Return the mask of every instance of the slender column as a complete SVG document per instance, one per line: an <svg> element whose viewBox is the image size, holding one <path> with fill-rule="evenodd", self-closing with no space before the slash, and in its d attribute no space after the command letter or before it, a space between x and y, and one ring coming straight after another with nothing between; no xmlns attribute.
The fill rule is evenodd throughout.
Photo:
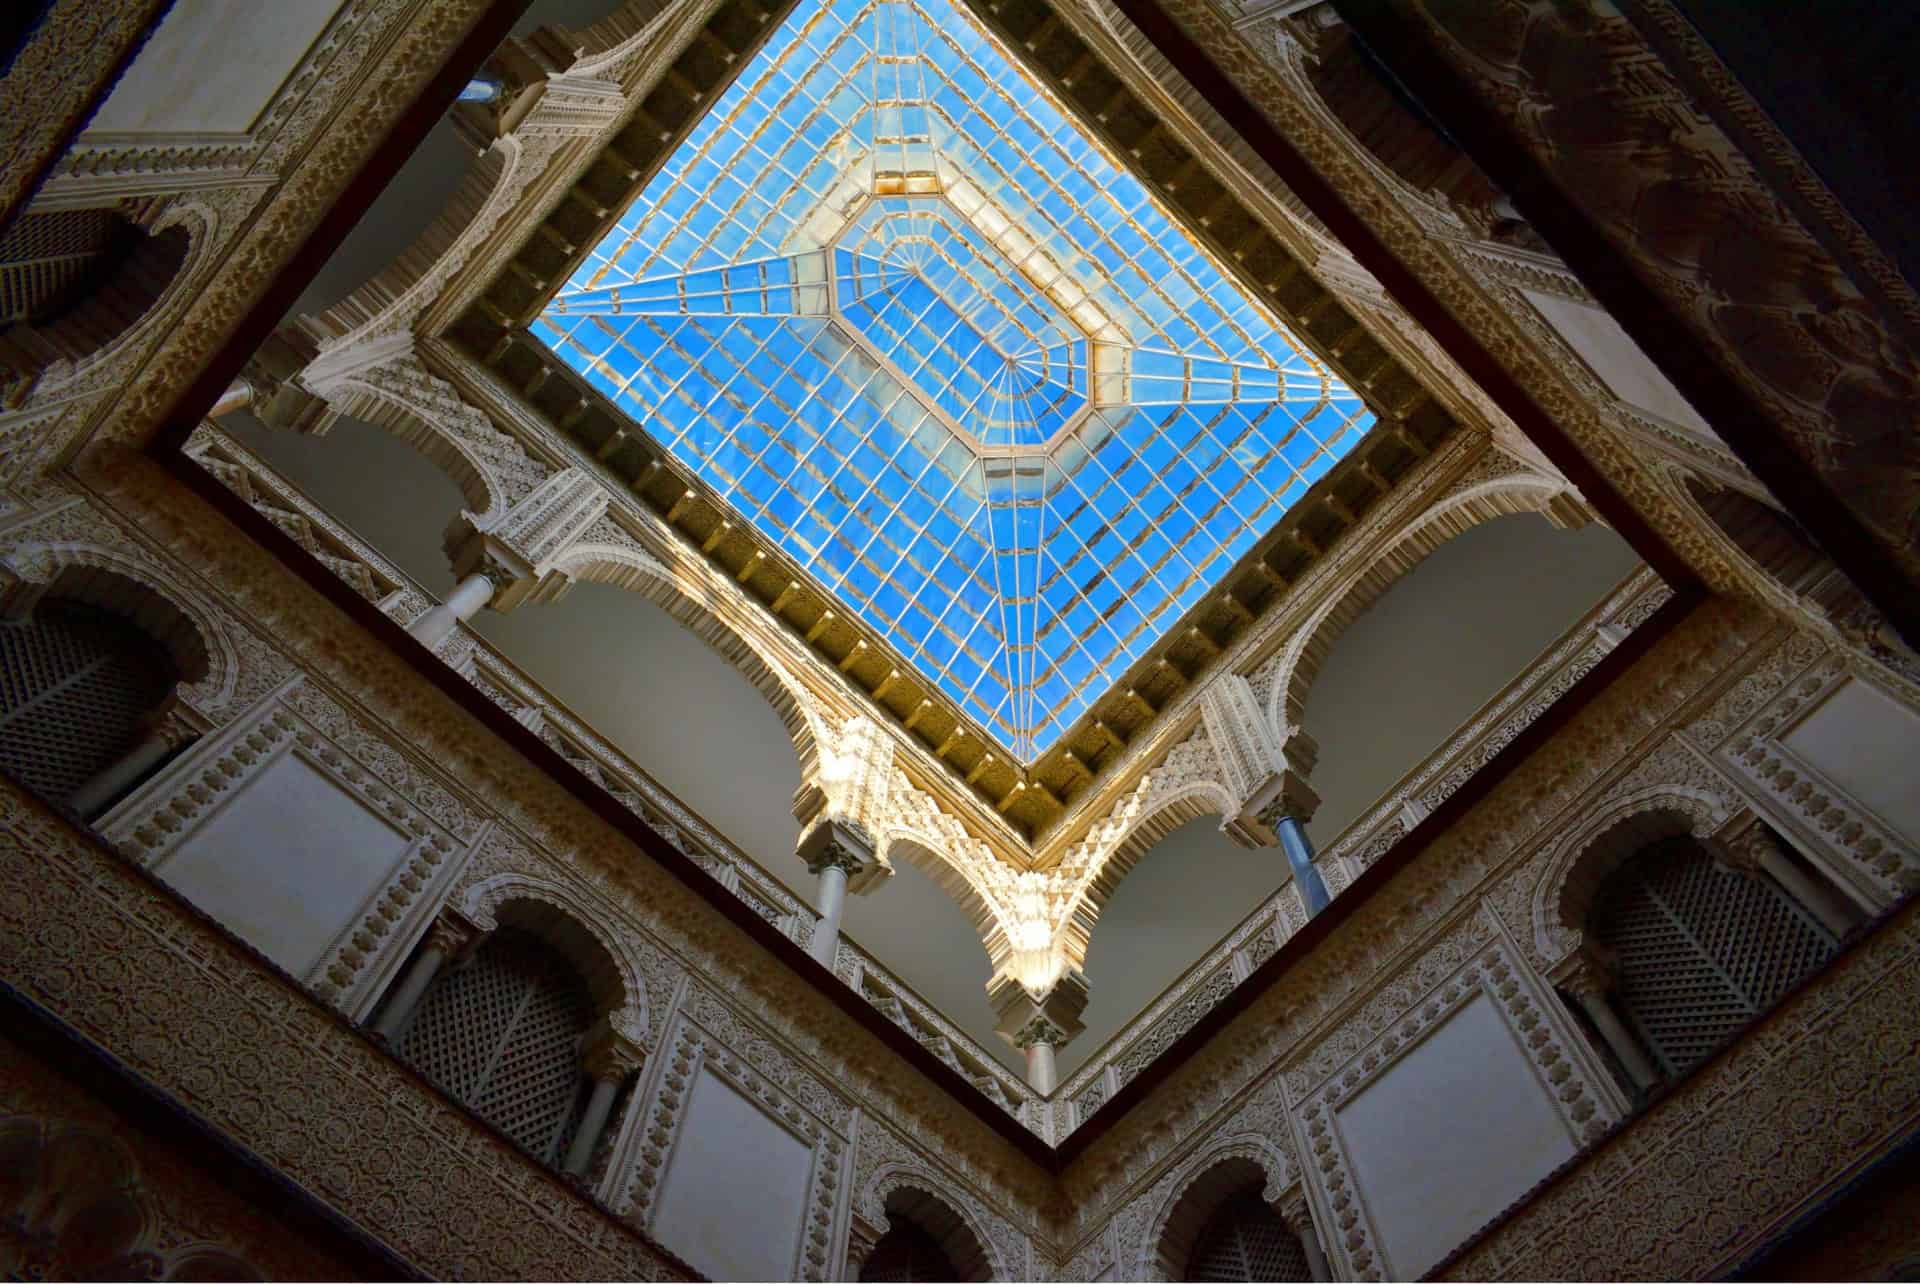
<svg viewBox="0 0 1920 1285"><path fill-rule="evenodd" d="M1313 849L1300 818L1284 813L1276 818L1272 826L1285 853L1309 915L1317 914L1331 902L1331 896L1322 876L1313 862Z"/></svg>
<svg viewBox="0 0 1920 1285"><path fill-rule="evenodd" d="M834 967L846 896L850 889L858 893L877 882L878 866L874 859L872 838L863 827L846 819L829 817L816 823L801 835L796 852L818 880L816 907L820 917L815 923L809 951L814 959L830 970Z"/></svg>
<svg viewBox="0 0 1920 1285"><path fill-rule="evenodd" d="M209 417L216 418L252 406L257 399L257 391L253 383L244 375L235 379L216 402L209 413Z"/></svg>
<svg viewBox="0 0 1920 1285"><path fill-rule="evenodd" d="M576 1179L584 1179L606 1127L614 1100L622 1083L640 1067L645 1052L631 1039L604 1025L590 1035L582 1063L593 1084L587 1108L571 1142L562 1166L565 1173Z"/></svg>
<svg viewBox="0 0 1920 1285"><path fill-rule="evenodd" d="M1311 1281L1329 1283L1332 1279L1329 1264L1317 1235L1305 1195L1296 1189L1281 1201L1275 1208L1280 1217L1299 1240L1307 1258Z"/></svg>
<svg viewBox="0 0 1920 1285"><path fill-rule="evenodd" d="M1612 982L1611 969L1588 947L1584 946L1561 983L1576 999L1605 1044L1625 1071L1636 1091L1644 1091L1659 1083L1661 1078L1657 1068L1628 1029L1609 998Z"/></svg>
<svg viewBox="0 0 1920 1285"><path fill-rule="evenodd" d="M458 624L469 620L493 599L495 588L493 581L484 573L474 572L462 579L445 601L426 612L410 626L409 631L415 638L430 648L436 647L453 632Z"/></svg>
<svg viewBox="0 0 1920 1285"><path fill-rule="evenodd" d="M1085 1029L1081 1019L1088 997L1086 978L1077 969L1067 968L1040 993L1009 973L997 973L988 983L989 999L997 1012L996 1032L1025 1055L1027 1082L1038 1094L1049 1095L1057 1085L1056 1052Z"/></svg>
<svg viewBox="0 0 1920 1285"><path fill-rule="evenodd" d="M575 1177L583 1177L607 1122L619 1082L613 1079L594 1079L590 1098L583 1118L569 1148L563 1167L565 1172Z"/></svg>
<svg viewBox="0 0 1920 1285"><path fill-rule="evenodd" d="M473 925L444 913L429 929L422 949L394 989L374 1030L375 1037L390 1044L397 1041L411 1020L419 1003L449 958L465 948L478 934Z"/></svg>
<svg viewBox="0 0 1920 1285"><path fill-rule="evenodd" d="M1057 1045L1065 1041L1067 1033L1043 1017L1036 1018L1014 1036L1014 1045L1025 1053L1026 1061L1026 1077L1030 1086L1038 1093L1044 1095L1051 1094L1057 1083L1055 1054Z"/></svg>
<svg viewBox="0 0 1920 1285"><path fill-rule="evenodd" d="M124 792L162 760L173 748L175 740L161 720L156 720L141 740L123 755L80 786L68 801L71 810L90 821L103 812Z"/></svg>
<svg viewBox="0 0 1920 1285"><path fill-rule="evenodd" d="M1321 803L1306 778L1317 757L1317 748L1305 734L1297 732L1286 741L1282 757L1287 765L1271 772L1246 798L1234 824L1256 844L1277 840L1285 854L1308 915L1317 914L1331 902L1331 895L1313 860L1313 848L1304 828Z"/></svg>
<svg viewBox="0 0 1920 1285"><path fill-rule="evenodd" d="M815 904L820 916L815 925L810 946L811 955L824 966L833 968L837 952L837 943L841 927L848 873L843 863L834 861L812 868L819 881Z"/></svg>
<svg viewBox="0 0 1920 1285"><path fill-rule="evenodd" d="M1824 881L1811 877L1796 864L1767 824L1749 810L1737 815L1713 835L1713 844L1726 864L1771 878L1789 896L1821 922L1836 940L1843 938L1859 923L1860 914Z"/></svg>

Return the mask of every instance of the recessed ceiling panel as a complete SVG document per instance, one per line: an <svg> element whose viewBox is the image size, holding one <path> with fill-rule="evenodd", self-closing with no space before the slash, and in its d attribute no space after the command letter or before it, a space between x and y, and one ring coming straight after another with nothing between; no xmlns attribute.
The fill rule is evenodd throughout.
<svg viewBox="0 0 1920 1285"><path fill-rule="evenodd" d="M1254 300L953 0L803 0L531 327L533 331L1023 761L1041 754L1368 430L1371 412Z"/></svg>

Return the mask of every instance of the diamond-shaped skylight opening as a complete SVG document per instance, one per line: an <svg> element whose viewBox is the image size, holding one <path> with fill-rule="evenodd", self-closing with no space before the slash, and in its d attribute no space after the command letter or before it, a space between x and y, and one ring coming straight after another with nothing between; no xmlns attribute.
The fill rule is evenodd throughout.
<svg viewBox="0 0 1920 1285"><path fill-rule="evenodd" d="M1044 752L1372 426L1371 412L1205 253L955 0L803 0L531 327L534 334L607 395L1022 761Z"/></svg>

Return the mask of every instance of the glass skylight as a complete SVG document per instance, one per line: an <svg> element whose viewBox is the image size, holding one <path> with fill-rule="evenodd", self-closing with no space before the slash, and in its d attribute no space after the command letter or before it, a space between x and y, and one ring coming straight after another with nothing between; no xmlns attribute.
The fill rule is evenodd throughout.
<svg viewBox="0 0 1920 1285"><path fill-rule="evenodd" d="M1042 753L1349 449L1373 423L1362 403L1237 286L954 0L803 0L533 325L532 332L701 477L1023 761Z"/></svg>

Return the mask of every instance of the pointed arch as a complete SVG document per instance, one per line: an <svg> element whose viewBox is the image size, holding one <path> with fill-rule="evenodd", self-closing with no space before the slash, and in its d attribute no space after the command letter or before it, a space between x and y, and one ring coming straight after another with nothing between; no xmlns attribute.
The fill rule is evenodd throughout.
<svg viewBox="0 0 1920 1285"><path fill-rule="evenodd" d="M1008 1281L1016 1278L999 1256L968 1202L941 1195L941 1184L925 1170L908 1164L891 1164L878 1169L861 1193L858 1207L863 1218L876 1231L885 1233L894 1217L909 1218L932 1236L954 1265L961 1281Z"/></svg>
<svg viewBox="0 0 1920 1285"><path fill-rule="evenodd" d="M1728 801L1694 785L1656 784L1609 799L1554 846L1533 888L1531 911L1536 950L1547 965L1564 957L1581 943L1588 911L1604 879L1638 851L1659 840L1682 836L1705 840L1728 820L1733 810Z"/></svg>
<svg viewBox="0 0 1920 1285"><path fill-rule="evenodd" d="M1297 632L1272 664L1273 680L1266 711L1276 728L1283 732L1303 726L1308 695L1334 645L1347 628L1436 550L1455 537L1496 518L1526 513L1542 513L1561 527L1579 526L1589 520L1584 501L1566 481L1520 472L1472 484L1439 501L1403 531L1352 584L1322 604Z"/></svg>
<svg viewBox="0 0 1920 1285"><path fill-rule="evenodd" d="M217 610L165 571L126 552L83 542L25 543L6 559L18 580L0 596L0 612L15 619L26 618L38 603L49 596L71 598L123 616L165 648L177 668L187 699L204 710L220 709L232 700L240 671L239 649Z"/></svg>
<svg viewBox="0 0 1920 1285"><path fill-rule="evenodd" d="M550 880L510 872L482 880L468 887L460 897L460 910L485 933L507 924L527 929L558 950L578 969L587 983L600 1014L642 1047L650 1047L650 1007L641 972L635 961L618 945L627 939L601 908L575 891Z"/></svg>

